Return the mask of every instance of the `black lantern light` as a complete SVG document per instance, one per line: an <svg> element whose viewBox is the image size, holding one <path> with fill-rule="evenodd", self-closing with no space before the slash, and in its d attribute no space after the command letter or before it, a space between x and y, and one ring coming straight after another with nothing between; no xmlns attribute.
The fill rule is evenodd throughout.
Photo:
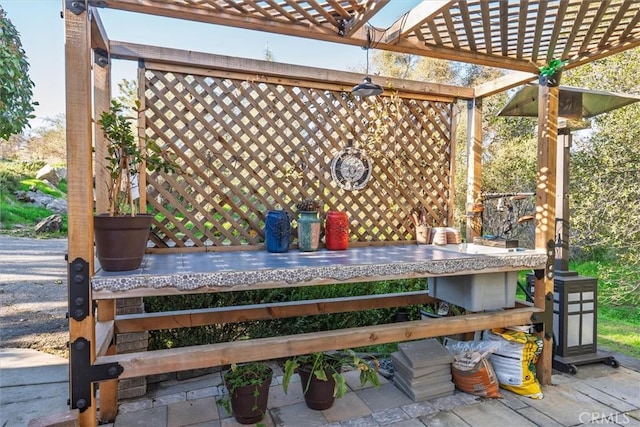
<svg viewBox="0 0 640 427"><path fill-rule="evenodd" d="M352 92L353 95L361 97L368 96L374 96L383 93L383 89L380 85L373 83L371 79L368 74L369 70L369 50L371 46L371 40L370 31L367 27L367 43L365 47L363 47L366 51L366 75L361 83L353 87Z"/></svg>

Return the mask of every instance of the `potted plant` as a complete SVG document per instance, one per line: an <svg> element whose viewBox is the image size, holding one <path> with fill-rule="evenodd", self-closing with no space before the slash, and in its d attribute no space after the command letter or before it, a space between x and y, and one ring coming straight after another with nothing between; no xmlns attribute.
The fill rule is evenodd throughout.
<svg viewBox="0 0 640 427"><path fill-rule="evenodd" d="M319 246L321 222L318 216L318 213L321 207L321 203L317 200L309 197L308 199L302 200L295 204L299 214L297 225L299 249L302 251L316 251Z"/></svg>
<svg viewBox="0 0 640 427"><path fill-rule="evenodd" d="M564 61L557 59L552 59L548 64L540 68L539 83L541 85L551 87L557 87L559 84L562 71L562 68L566 65L568 61Z"/></svg>
<svg viewBox="0 0 640 427"><path fill-rule="evenodd" d="M151 215L141 214L136 195L137 175L143 167L151 171L162 170L166 172L173 171L174 167L168 153L162 151L153 140L138 141L133 132L131 118L126 116L124 106L114 100L107 111L102 112L97 123L102 131L107 142L106 168L108 173L107 189L109 204L108 212L94 216L94 227L97 255L101 267L108 271L122 271L138 269L144 256L151 224L153 219ZM136 102L135 112L139 111L140 103Z"/></svg>
<svg viewBox="0 0 640 427"><path fill-rule="evenodd" d="M272 369L266 364L258 362L250 362L240 365L232 364L230 369L223 376L225 385L229 392L228 399L219 399L218 402L222 404L228 412L233 413L235 419L242 424L254 424L260 422L265 416L267 407L269 390L273 373Z"/></svg>
<svg viewBox="0 0 640 427"><path fill-rule="evenodd" d="M328 409L333 405L335 398L341 398L347 391L346 380L342 373L343 367L350 366L360 371L360 381L362 386L369 382L376 386L380 385L378 374L379 362L375 359L368 361L361 358L352 350L348 350L344 353L338 353L318 352L294 357L285 361L284 373L282 384L284 392L288 393L288 386L293 374L297 371L300 376L302 389L306 404L310 409L321 410Z"/></svg>

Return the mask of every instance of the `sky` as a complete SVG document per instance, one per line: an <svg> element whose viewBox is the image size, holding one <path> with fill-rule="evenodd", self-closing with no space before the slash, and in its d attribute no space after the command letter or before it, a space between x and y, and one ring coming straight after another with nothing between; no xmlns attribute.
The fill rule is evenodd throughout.
<svg viewBox="0 0 640 427"><path fill-rule="evenodd" d="M366 52L357 46L349 46L260 32L185 21L106 9L98 10L109 39L114 40L198 51L245 58L264 59L267 46L277 62L348 71L365 70ZM45 119L65 112L64 48L64 20L60 17L64 0L0 0L0 4L19 33L30 67L30 77L35 84L34 98L39 104L35 109L36 119L31 121L32 127L43 126ZM374 26L386 28L403 14L419 3L419 0L393 0L370 21ZM135 79L137 63L131 61L113 60L112 65L112 87L116 96L118 82L125 78Z"/></svg>

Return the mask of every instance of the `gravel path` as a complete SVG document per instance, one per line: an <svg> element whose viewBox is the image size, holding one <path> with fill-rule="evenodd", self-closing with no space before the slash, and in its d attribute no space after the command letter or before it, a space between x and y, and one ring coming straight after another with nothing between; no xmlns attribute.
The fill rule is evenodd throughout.
<svg viewBox="0 0 640 427"><path fill-rule="evenodd" d="M64 258L67 251L67 239L37 239L0 235L0 348L30 348L62 356L67 357L66 343L68 338L66 268L67 264Z"/></svg>

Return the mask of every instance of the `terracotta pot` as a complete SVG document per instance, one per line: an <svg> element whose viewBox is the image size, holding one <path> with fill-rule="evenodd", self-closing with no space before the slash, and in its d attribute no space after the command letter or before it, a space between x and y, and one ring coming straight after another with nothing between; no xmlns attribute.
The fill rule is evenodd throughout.
<svg viewBox="0 0 640 427"><path fill-rule="evenodd" d="M316 410L324 410L330 408L333 404L335 400L334 394L335 382L330 372L326 372L327 379L326 381L316 378L310 371L303 368L297 369L301 379L301 384L306 404L310 408Z"/></svg>
<svg viewBox="0 0 640 427"><path fill-rule="evenodd" d="M146 250L149 233L153 218L152 214L140 214L133 216L128 215L112 217L106 214L94 216L94 230L97 256L102 269L106 271L123 271L134 270L140 267Z"/></svg>

